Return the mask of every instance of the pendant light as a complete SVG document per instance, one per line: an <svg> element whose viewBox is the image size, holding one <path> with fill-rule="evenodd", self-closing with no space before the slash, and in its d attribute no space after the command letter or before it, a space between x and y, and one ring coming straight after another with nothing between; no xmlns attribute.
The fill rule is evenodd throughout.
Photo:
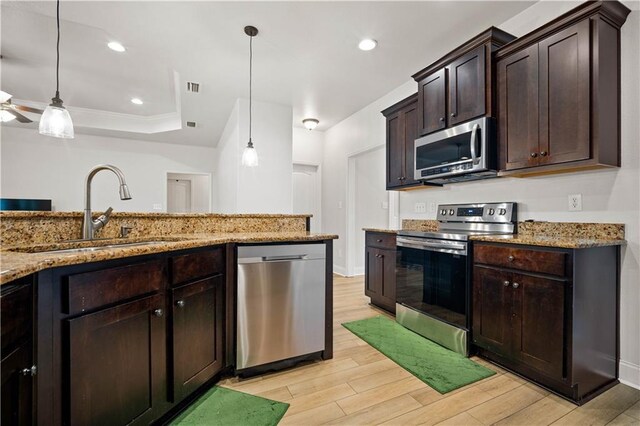
<svg viewBox="0 0 640 426"><path fill-rule="evenodd" d="M258 166L258 155L252 141L252 40L258 33L258 29L252 26L246 26L244 29L245 34L250 37L250 54L249 77L249 141L242 154L242 165L246 167L254 167Z"/></svg>
<svg viewBox="0 0 640 426"><path fill-rule="evenodd" d="M39 123L39 133L43 135L59 138L74 138L74 130L72 121L69 113L63 105L63 101L59 96L59 71L60 53L59 49L60 41L60 0L57 0L57 38L56 53L57 57L56 64L56 91L51 104L47 106L43 113Z"/></svg>

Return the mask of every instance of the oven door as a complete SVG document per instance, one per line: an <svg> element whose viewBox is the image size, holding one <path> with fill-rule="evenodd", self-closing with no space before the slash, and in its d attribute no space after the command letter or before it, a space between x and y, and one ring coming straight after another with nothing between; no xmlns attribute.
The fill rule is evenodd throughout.
<svg viewBox="0 0 640 426"><path fill-rule="evenodd" d="M396 302L400 304L436 319L465 330L469 329L469 303L467 243L458 241L403 237L398 235L397 242L396 287Z"/></svg>
<svg viewBox="0 0 640 426"><path fill-rule="evenodd" d="M485 117L428 135L416 140L414 144L414 157L415 165L414 176L416 180L432 180L445 177L451 177L464 174L486 172L496 165L491 160L494 150L489 147L494 135L492 122L490 118Z"/></svg>

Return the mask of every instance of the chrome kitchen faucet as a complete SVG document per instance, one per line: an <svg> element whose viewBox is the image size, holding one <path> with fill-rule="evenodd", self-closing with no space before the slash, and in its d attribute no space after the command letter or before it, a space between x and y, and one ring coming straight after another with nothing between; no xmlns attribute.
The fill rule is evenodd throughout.
<svg viewBox="0 0 640 426"><path fill-rule="evenodd" d="M88 174L85 181L85 205L83 221L82 236L82 240L92 240L96 231L105 226L108 222L113 209L110 207L100 216L95 220L92 219L91 204L91 183L94 176L102 170L110 170L117 176L120 184L119 193L121 200L129 200L132 198L125 180L124 175L120 169L112 165L96 165Z"/></svg>

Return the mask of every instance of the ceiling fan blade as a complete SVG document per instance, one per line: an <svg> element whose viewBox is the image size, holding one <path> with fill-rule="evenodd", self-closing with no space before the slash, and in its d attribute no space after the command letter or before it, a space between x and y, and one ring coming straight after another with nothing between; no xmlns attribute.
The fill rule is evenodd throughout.
<svg viewBox="0 0 640 426"><path fill-rule="evenodd" d="M14 110L8 111L15 116L17 121L21 123L31 123L32 121L32 120L23 115L18 112Z"/></svg>
<svg viewBox="0 0 640 426"><path fill-rule="evenodd" d="M0 103L3 103L8 101L11 99L12 95L8 93L1 90L0 91Z"/></svg>
<svg viewBox="0 0 640 426"><path fill-rule="evenodd" d="M12 104L12 108L17 110L38 114L42 114L43 110L35 108L22 105Z"/></svg>

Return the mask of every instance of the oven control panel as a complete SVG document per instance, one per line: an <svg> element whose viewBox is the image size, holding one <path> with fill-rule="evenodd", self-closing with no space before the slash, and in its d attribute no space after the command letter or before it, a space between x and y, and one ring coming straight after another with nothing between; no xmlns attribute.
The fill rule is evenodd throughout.
<svg viewBox="0 0 640 426"><path fill-rule="evenodd" d="M486 203L464 204L455 204L439 205L438 208L437 220L441 222L469 222L492 223L511 223L517 221L517 203L513 202L504 202L500 203Z"/></svg>

